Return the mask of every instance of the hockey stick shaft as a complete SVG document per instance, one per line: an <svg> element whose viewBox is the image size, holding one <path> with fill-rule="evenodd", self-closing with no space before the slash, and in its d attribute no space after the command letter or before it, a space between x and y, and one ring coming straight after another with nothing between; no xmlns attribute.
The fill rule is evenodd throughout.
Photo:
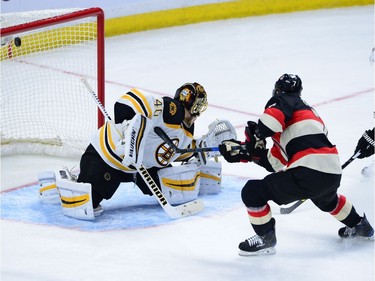
<svg viewBox="0 0 375 281"><path fill-rule="evenodd" d="M107 120L112 121L111 117L110 116L107 112L105 108L99 99L96 94L91 87L86 79L87 78L81 78L81 81L85 86L88 91L91 95L95 101L98 107Z"/></svg>
<svg viewBox="0 0 375 281"><path fill-rule="evenodd" d="M114 127L121 138L123 138L123 136L119 129L117 127L103 105L94 91L91 87L86 78L81 78L81 82L85 85L86 88L93 98L97 105L100 110L107 120L113 124L114 126Z"/></svg>
<svg viewBox="0 0 375 281"><path fill-rule="evenodd" d="M361 154L361 151L359 151L353 155L342 165L342 169L344 169L346 167Z"/></svg>
<svg viewBox="0 0 375 281"><path fill-rule="evenodd" d="M178 148L164 131L159 127L155 127L154 129L155 133L169 145L175 152L183 154L184 153L189 153L191 152L196 153L212 151L219 151L219 147L204 147L200 148L182 149ZM232 150L243 150L244 148L240 146L234 146L233 145Z"/></svg>
<svg viewBox="0 0 375 281"><path fill-rule="evenodd" d="M303 203L308 200L306 199L303 199L299 200L289 207L281 208L280 209L280 213L283 214L289 214L295 210L297 208ZM344 169L346 167L354 160L360 155L360 151L359 151L352 156L342 165L342 169Z"/></svg>
<svg viewBox="0 0 375 281"><path fill-rule="evenodd" d="M280 208L280 213L283 214L288 214L292 212L302 204L306 201L306 199L302 199L300 200L299 200L292 205L292 206L284 208Z"/></svg>
<svg viewBox="0 0 375 281"><path fill-rule="evenodd" d="M161 206L164 210L171 218L176 219L192 215L201 211L204 207L202 200L197 199L180 205L174 206L170 205L170 204L162 193L153 179L150 175L146 168L141 164L135 166L138 172L141 176ZM122 133L118 129L113 121L98 98L95 92L94 92L85 78L82 78L81 81L83 83L94 99L97 105L107 120L115 127L121 138L123 138Z"/></svg>

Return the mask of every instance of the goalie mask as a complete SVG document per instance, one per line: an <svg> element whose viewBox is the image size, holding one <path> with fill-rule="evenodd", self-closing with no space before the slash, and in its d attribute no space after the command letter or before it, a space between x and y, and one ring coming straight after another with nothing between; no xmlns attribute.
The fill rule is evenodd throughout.
<svg viewBox="0 0 375 281"><path fill-rule="evenodd" d="M301 78L297 75L289 74L283 74L276 82L273 91L273 96L277 95L278 94L288 94L297 96L301 96L301 91L303 90Z"/></svg>
<svg viewBox="0 0 375 281"><path fill-rule="evenodd" d="M189 112L193 116L199 116L202 112L206 110L208 105L207 99L207 95L204 88L199 83L193 82L195 83L186 83L177 89L175 94L174 99L178 100Z"/></svg>

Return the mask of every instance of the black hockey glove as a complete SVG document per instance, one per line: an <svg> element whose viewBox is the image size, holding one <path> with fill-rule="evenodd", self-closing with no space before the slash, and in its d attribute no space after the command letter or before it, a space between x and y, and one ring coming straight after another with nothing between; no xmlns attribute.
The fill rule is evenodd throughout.
<svg viewBox="0 0 375 281"><path fill-rule="evenodd" d="M246 149L247 151L250 156L252 155L255 149L265 149L266 145L266 141L265 140L260 138L260 135L258 129L258 125L257 123L252 121L248 121L245 130L246 142L245 140Z"/></svg>
<svg viewBox="0 0 375 281"><path fill-rule="evenodd" d="M374 129L370 130L366 130L365 132L359 140L355 150L355 153L359 152L360 153L358 157L360 159L366 158L374 154L374 144L375 146L374 137Z"/></svg>
<svg viewBox="0 0 375 281"><path fill-rule="evenodd" d="M228 140L226 140L222 142L219 146L219 150L221 154L225 159L227 162L231 163L244 162L248 162L250 158L244 149L237 149L239 145L240 146L244 144L240 142L240 141L232 139Z"/></svg>

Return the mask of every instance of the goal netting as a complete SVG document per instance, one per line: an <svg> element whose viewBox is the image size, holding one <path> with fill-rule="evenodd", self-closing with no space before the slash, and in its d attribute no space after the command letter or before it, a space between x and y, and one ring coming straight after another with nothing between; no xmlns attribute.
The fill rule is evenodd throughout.
<svg viewBox="0 0 375 281"><path fill-rule="evenodd" d="M104 15L102 10L98 8L93 8L82 10L52 10L18 13L1 14L1 109L0 113L1 123L1 155L28 153L47 154L63 156L76 156L82 154L95 130L103 123L103 119L91 97L80 80L83 76L87 79L103 104L104 100Z"/></svg>

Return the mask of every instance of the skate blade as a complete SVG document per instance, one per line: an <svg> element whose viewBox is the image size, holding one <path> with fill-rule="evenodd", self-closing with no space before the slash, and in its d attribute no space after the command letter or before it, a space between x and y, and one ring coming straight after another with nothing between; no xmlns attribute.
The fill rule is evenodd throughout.
<svg viewBox="0 0 375 281"><path fill-rule="evenodd" d="M260 250L255 252L251 252L240 250L238 254L241 256L251 256L268 255L272 255L276 253L276 249L274 247L270 247L270 248Z"/></svg>
<svg viewBox="0 0 375 281"><path fill-rule="evenodd" d="M352 240L359 241L374 241L375 239L374 240L374 235L373 235L369 237L358 236L354 237L341 237L339 238L343 241L348 241Z"/></svg>
<svg viewBox="0 0 375 281"><path fill-rule="evenodd" d="M369 237L361 237L362 239L360 240L367 240L374 241L374 235L373 235Z"/></svg>

